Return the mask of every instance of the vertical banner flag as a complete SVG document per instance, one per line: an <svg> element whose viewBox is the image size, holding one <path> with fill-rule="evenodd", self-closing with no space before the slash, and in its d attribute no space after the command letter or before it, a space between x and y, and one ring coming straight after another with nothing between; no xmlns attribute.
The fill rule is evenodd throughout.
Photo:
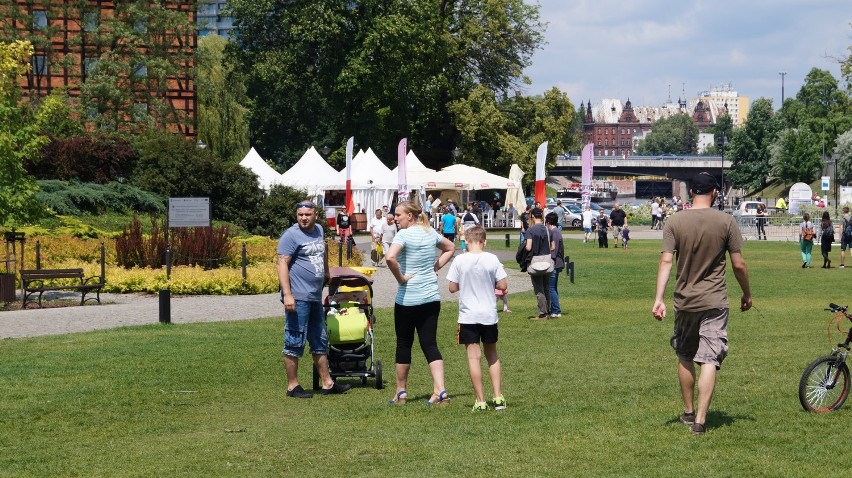
<svg viewBox="0 0 852 478"><path fill-rule="evenodd" d="M402 138L398 145L398 201L400 202L409 200L409 191L407 183L407 167L406 163L407 147L407 138Z"/></svg>
<svg viewBox="0 0 852 478"><path fill-rule="evenodd" d="M345 195L345 207L348 214L354 214L354 204L352 196L351 183L351 166L353 157L354 141L354 137L350 137L347 141L346 148L346 172Z"/></svg>
<svg viewBox="0 0 852 478"><path fill-rule="evenodd" d="M545 177L545 169L547 153L548 142L546 141L541 143L537 150L536 157L534 200L545 206L546 202Z"/></svg>
<svg viewBox="0 0 852 478"><path fill-rule="evenodd" d="M581 167L582 189L581 195L582 199L582 203L584 207L589 205L591 200L591 184L593 173L594 143L589 143L582 149L581 162Z"/></svg>

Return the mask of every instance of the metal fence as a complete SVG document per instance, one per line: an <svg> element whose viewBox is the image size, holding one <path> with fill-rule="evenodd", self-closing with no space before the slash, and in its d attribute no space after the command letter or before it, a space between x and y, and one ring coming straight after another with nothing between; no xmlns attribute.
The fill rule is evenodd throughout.
<svg viewBox="0 0 852 478"><path fill-rule="evenodd" d="M778 241L798 242L803 217L789 216L776 217L768 216L763 218L766 237ZM741 233L744 240L758 240L758 220L757 216L735 216L738 225ZM835 230L834 234L835 242L839 242L842 224L842 218L832 218L832 223ZM820 244L820 220L813 221L815 234L814 239L815 244Z"/></svg>

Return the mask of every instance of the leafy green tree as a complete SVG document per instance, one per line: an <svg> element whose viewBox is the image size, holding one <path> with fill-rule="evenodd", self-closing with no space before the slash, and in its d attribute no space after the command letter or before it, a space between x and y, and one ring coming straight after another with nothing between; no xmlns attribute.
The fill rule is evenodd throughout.
<svg viewBox="0 0 852 478"><path fill-rule="evenodd" d="M224 52L228 41L217 35L209 35L199 38L196 53L197 78L196 87L198 101L197 128L198 138L206 143L215 156L224 160L239 162L249 149L248 120L249 111L246 105L248 101L245 84L242 78L225 59Z"/></svg>
<svg viewBox="0 0 852 478"><path fill-rule="evenodd" d="M24 161L37 157L40 149L46 140L39 132L39 128L26 107L20 106L21 91L17 84L21 75L26 74L33 51L32 45L25 41L17 41L10 43L0 42L0 226L23 224L39 215L41 208L35 198L38 188L23 166Z"/></svg>
<svg viewBox="0 0 852 478"><path fill-rule="evenodd" d="M715 125L710 128L708 132L711 132L714 136L714 144L707 148L705 152L707 154L723 154L724 150L727 146L724 142L730 142L733 136L733 120L729 115L725 114L719 116Z"/></svg>
<svg viewBox="0 0 852 478"><path fill-rule="evenodd" d="M732 168L726 172L726 176L736 188L757 188L766 184L771 172L769 148L777 136L779 128L779 122L773 113L771 100L766 98L758 98L751 106L747 120L743 127L734 130L724 157L732 162Z"/></svg>
<svg viewBox="0 0 852 478"><path fill-rule="evenodd" d="M186 112L175 108L167 97L168 89L180 84L189 92L192 76L193 47L188 40L194 36L196 27L187 12L167 2L115 2L115 10L111 16L101 18L97 25L81 25L82 34L74 40L88 43L96 55L85 74L86 78L81 87L81 107L97 128L113 131L139 131L151 127L163 129L172 123L188 128L192 120ZM84 23L95 7L86 6L79 9L80 21Z"/></svg>
<svg viewBox="0 0 852 478"><path fill-rule="evenodd" d="M769 148L771 172L773 176L777 177L787 183L805 182L810 183L816 179L823 164L821 154L821 149L813 133L806 129L787 129L780 132L777 139Z"/></svg>
<svg viewBox="0 0 852 478"><path fill-rule="evenodd" d="M238 62L247 79L248 93L254 104L250 122L253 142L263 156L274 158L285 167L296 160L308 145L341 144L341 139L354 135L360 144L370 145L380 156L393 157L398 139L407 137L426 163L447 162L458 137L448 106L454 101L467 98L478 83L499 94L523 82L522 73L542 39L537 7L518 0L465 0L438 2L427 0L367 0L356 2L321 0L282 2L274 0L232 0L229 4L235 17L235 41L227 50Z"/></svg>
<svg viewBox="0 0 852 478"><path fill-rule="evenodd" d="M840 155L837 163L837 180L843 184L848 184L852 179L852 128L839 136L838 136L834 150L835 154Z"/></svg>
<svg viewBox="0 0 852 478"><path fill-rule="evenodd" d="M644 155L673 154L696 154L699 132L697 127L690 116L685 114L677 114L659 120L654 123L650 132L645 139L640 142L637 149L639 153Z"/></svg>
<svg viewBox="0 0 852 478"><path fill-rule="evenodd" d="M467 98L455 101L448 106L459 132L459 146L462 151L462 162L507 176L512 163L516 163L523 169L529 171L534 170L536 158L535 153L538 145L545 141L549 142L549 165L554 166L556 154L574 147L571 129L576 113L567 95L556 88L546 91L543 96L527 97L517 95L497 100L492 91L483 85L477 85ZM534 175L529 175L528 181L534 181Z"/></svg>
<svg viewBox="0 0 852 478"><path fill-rule="evenodd" d="M837 81L829 71L813 68L806 76L802 87L796 95L795 101L786 101L782 112L784 128L807 128L815 137L815 141L820 145L825 145L829 154L837 136L852 127L852 107L848 93L840 89Z"/></svg>
<svg viewBox="0 0 852 478"><path fill-rule="evenodd" d="M191 93L193 48L192 41L196 27L189 13L190 2L114 2L114 9L108 14L102 15L100 3L83 0L26 0L24 9L21 2L0 2L0 41L22 39L30 41L45 57L50 69L56 71L64 70L83 79L70 87L80 87L80 109L85 113L76 117L90 126L111 131L134 132L149 127L172 125L191 126L191 119L186 112L175 108L167 98L167 91L176 85L182 85L187 93ZM34 25L34 11L45 11L48 23L42 27L26 29L20 25ZM26 78L31 88L38 82L44 89L48 81L43 74L36 72ZM39 89L31 89L30 102L40 103ZM63 42L55 43L54 39L61 34L67 35Z"/></svg>
<svg viewBox="0 0 852 478"><path fill-rule="evenodd" d="M150 130L136 138L134 145L140 156L131 183L139 188L167 197L210 197L213 218L236 224L250 231L254 224L253 216L263 197L263 191L258 187L256 175L235 163L222 161L214 157L210 150L197 148L194 142L181 136L157 130Z"/></svg>

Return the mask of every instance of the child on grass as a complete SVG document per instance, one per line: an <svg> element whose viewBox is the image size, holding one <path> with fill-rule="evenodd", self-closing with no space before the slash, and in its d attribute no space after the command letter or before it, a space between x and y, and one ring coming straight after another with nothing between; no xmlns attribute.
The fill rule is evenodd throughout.
<svg viewBox="0 0 852 478"><path fill-rule="evenodd" d="M473 411L484 411L489 408L484 398L482 379L480 342L482 342L493 390L493 404L496 411L506 409L506 403L501 391L501 366L496 346L498 335L497 323L498 317L496 310L492 305L494 289L507 290L506 273L498 258L493 254L484 251L486 244L486 232L481 226L475 226L465 230L465 237L468 253L455 257L447 275L450 293L459 292L458 344L465 344L468 359L469 373L475 396Z"/></svg>
<svg viewBox="0 0 852 478"><path fill-rule="evenodd" d="M628 247L628 242L630 239L629 233L630 233L627 221L625 221L624 225L621 232L622 236L622 243L623 249L627 249Z"/></svg>

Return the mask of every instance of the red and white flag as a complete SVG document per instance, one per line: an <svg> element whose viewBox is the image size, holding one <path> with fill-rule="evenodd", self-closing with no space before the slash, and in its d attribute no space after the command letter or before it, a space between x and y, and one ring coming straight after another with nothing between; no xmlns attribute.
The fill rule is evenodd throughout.
<svg viewBox="0 0 852 478"><path fill-rule="evenodd" d="M351 168L353 156L354 141L354 137L350 137L347 142L346 147L346 173L345 196L345 206L348 214L354 214L354 204L352 196L351 183Z"/></svg>
<svg viewBox="0 0 852 478"><path fill-rule="evenodd" d="M536 202L538 202L542 205L546 205L545 173L548 141L545 141L538 147L536 157L535 182L534 196Z"/></svg>

